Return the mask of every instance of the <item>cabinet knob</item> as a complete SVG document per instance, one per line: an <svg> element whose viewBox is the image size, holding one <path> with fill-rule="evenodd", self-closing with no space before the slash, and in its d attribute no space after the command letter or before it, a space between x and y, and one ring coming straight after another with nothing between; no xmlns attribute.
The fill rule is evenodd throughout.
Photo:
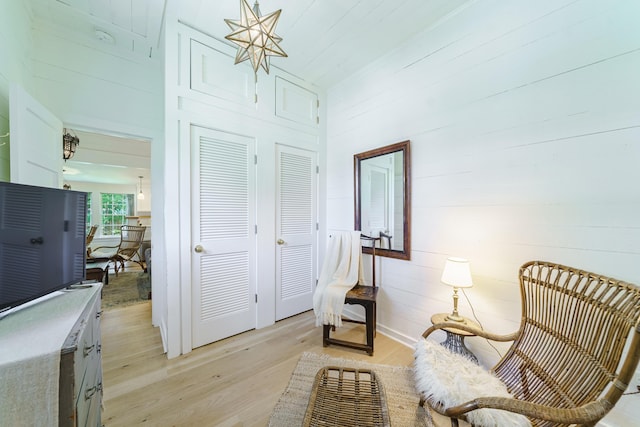
<svg viewBox="0 0 640 427"><path fill-rule="evenodd" d="M204 250L203 246L199 245L196 245L194 249L195 252L198 253L202 253Z"/></svg>
<svg viewBox="0 0 640 427"><path fill-rule="evenodd" d="M276 242L278 245L282 245L286 243L283 239L279 238Z"/></svg>

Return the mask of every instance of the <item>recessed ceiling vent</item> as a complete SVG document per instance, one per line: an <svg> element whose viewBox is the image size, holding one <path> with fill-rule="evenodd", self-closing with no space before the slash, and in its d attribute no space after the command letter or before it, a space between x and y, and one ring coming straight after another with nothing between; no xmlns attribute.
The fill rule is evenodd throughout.
<svg viewBox="0 0 640 427"><path fill-rule="evenodd" d="M96 29L95 32L95 37L99 40L105 43L111 44L115 44L115 40L113 36L110 34L104 31L105 30Z"/></svg>

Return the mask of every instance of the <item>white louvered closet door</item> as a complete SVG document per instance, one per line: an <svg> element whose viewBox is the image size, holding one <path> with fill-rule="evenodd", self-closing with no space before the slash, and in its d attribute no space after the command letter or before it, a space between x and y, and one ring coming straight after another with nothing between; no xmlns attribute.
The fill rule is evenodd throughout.
<svg viewBox="0 0 640 427"><path fill-rule="evenodd" d="M256 214L255 146L254 139L193 126L192 131L192 305L192 343L194 348L255 328L256 322L256 238L255 234Z"/></svg>
<svg viewBox="0 0 640 427"><path fill-rule="evenodd" d="M276 149L277 191L276 204L276 321L311 309L313 305L313 293L315 289L317 272L317 157L315 152L285 146L277 144Z"/></svg>

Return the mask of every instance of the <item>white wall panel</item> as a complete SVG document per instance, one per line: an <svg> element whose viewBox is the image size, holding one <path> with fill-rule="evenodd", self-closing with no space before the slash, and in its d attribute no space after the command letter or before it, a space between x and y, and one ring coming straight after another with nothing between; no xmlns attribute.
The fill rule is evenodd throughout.
<svg viewBox="0 0 640 427"><path fill-rule="evenodd" d="M218 97L245 106L253 107L255 102L255 86L254 77L251 67L234 67L234 58L222 52L195 40L190 39L190 53L191 89L209 95Z"/></svg>
<svg viewBox="0 0 640 427"><path fill-rule="evenodd" d="M275 112L276 116L302 124L315 127L318 123L318 96L317 94L280 77L276 77L275 82L276 95Z"/></svg>
<svg viewBox="0 0 640 427"><path fill-rule="evenodd" d="M451 310L451 289L439 283L446 256L469 257L475 286L466 292L480 321L490 330L509 333L518 327L520 308L517 272L521 264L534 258L559 262L640 284L640 272L637 267L640 256L640 169L636 166L640 155L640 110L638 103L640 84L636 76L640 65L640 32L637 26L640 4L635 1L577 1L479 1L418 36L331 89L328 95L328 142L327 215L330 228L351 227L353 223L352 193L346 194L344 182L352 182L352 154L410 138L412 146L412 261L382 259L379 272L381 291L378 317L380 330L410 342L429 326L431 314ZM619 404L608 425L630 425L640 414L637 409ZM498 355L481 340L469 339L469 344L488 367ZM465 298L460 299L460 312L470 318L473 314Z"/></svg>

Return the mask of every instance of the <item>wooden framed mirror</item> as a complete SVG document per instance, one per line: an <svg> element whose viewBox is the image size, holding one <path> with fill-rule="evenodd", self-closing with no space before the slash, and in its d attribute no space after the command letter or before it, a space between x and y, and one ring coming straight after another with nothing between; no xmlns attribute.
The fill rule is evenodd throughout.
<svg viewBox="0 0 640 427"><path fill-rule="evenodd" d="M363 253L372 253L375 244L375 255L407 260L410 259L411 213L410 160L410 140L401 142L354 155L355 230L361 231L363 235L376 238L376 240L370 240L362 239Z"/></svg>

